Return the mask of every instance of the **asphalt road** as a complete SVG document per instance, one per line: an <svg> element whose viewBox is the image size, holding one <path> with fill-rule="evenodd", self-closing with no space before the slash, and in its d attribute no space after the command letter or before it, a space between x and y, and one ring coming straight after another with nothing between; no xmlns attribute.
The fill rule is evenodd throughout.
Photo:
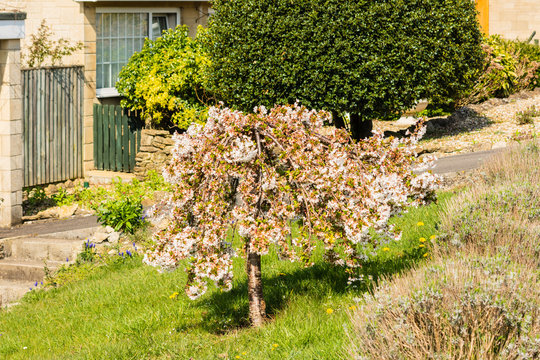
<svg viewBox="0 0 540 360"><path fill-rule="evenodd" d="M444 174L465 171L475 169L479 167L487 160L491 157L504 150L505 149L497 149L493 150L483 151L445 157L438 159L434 168L431 169L434 174Z"/></svg>
<svg viewBox="0 0 540 360"><path fill-rule="evenodd" d="M61 220L50 220L36 221L31 223L27 223L8 229L0 229L0 239L10 237L29 235L47 234L66 231L83 229L98 226L97 218L94 216L87 216L83 217L77 217ZM499 152L504 149L493 150L477 152L446 157L437 160L435 167L429 170L436 174L444 174L465 171L475 169L479 167L488 159Z"/></svg>

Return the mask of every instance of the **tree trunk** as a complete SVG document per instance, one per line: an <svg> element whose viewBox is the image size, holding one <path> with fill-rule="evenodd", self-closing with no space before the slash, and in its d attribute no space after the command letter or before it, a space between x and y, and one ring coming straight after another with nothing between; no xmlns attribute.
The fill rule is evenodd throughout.
<svg viewBox="0 0 540 360"><path fill-rule="evenodd" d="M248 244L247 255L247 269L248 285L249 307L249 314L252 326L257 327L262 326L266 317L266 306L263 298L261 268L261 256L255 252L251 252Z"/></svg>
<svg viewBox="0 0 540 360"><path fill-rule="evenodd" d="M344 118L337 113L339 112L333 111L332 112L332 119L336 128L341 128L345 129L346 128L344 119L342 119Z"/></svg>
<svg viewBox="0 0 540 360"><path fill-rule="evenodd" d="M368 138L372 136L373 124L372 120L362 119L359 114L354 114L350 113L350 119L351 137L355 140L359 140Z"/></svg>

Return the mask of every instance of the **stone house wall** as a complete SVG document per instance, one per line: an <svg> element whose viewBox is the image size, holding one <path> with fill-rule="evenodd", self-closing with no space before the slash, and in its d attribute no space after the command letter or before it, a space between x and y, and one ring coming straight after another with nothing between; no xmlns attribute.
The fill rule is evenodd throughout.
<svg viewBox="0 0 540 360"><path fill-rule="evenodd" d="M119 104L120 97L96 98L96 8L100 7L115 8L152 8L159 12L159 8L176 8L180 10L180 23L189 27L190 35L194 37L198 25L207 25L209 3L206 1L105 1L65 0L6 0L1 2L0 7L15 11L22 11L27 13L26 26L26 36L22 41L23 55L30 42L30 35L35 34L44 18L54 33L53 41L63 37L74 43L79 42L84 42L84 48L67 57L62 58L62 64L67 66L76 65L83 65L85 80L84 97L83 166L85 174L94 168L93 157L93 103L110 104Z"/></svg>
<svg viewBox="0 0 540 360"><path fill-rule="evenodd" d="M536 39L540 39L540 0L489 0L489 33L502 35L505 38L526 40L535 30L537 33Z"/></svg>
<svg viewBox="0 0 540 360"><path fill-rule="evenodd" d="M84 42L84 5L71 0L6 0L2 2L11 8L26 12L27 18L25 23L26 31L26 36L22 41L21 47L23 50L23 60L22 65L25 65L24 59L25 49L27 49L31 41L31 35L35 34L39 28L43 19L45 19L47 25L54 31L53 40L57 40L61 38L67 39L74 43L79 42ZM72 55L62 58L62 64L67 66L84 64L84 51L82 49ZM43 65L50 65L48 62Z"/></svg>
<svg viewBox="0 0 540 360"><path fill-rule="evenodd" d="M0 227L8 227L20 223L22 216L23 159L22 132L22 91L20 65L20 38L24 33L24 13L0 13L0 21L15 22L19 23L15 28L18 34L10 35L6 28L0 28Z"/></svg>

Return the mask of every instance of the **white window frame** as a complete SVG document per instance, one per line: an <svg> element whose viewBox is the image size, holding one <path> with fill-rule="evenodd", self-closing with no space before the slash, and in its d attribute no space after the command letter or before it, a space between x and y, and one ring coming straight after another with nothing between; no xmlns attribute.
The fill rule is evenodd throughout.
<svg viewBox="0 0 540 360"><path fill-rule="evenodd" d="M179 8L163 7L165 8L147 7L131 7L127 8L119 7L96 7L96 14L111 13L144 13L148 14L149 18L148 25L148 35L151 39L152 33L152 18L153 14L176 14L176 24L181 26L181 9ZM98 98L119 97L120 95L115 87L103 88L96 88L96 97ZM95 66L96 70L96 79L98 75L97 72L97 66Z"/></svg>

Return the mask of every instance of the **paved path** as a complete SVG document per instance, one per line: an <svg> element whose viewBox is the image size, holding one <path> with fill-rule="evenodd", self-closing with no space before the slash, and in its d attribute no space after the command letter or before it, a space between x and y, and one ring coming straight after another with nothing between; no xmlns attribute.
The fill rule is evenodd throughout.
<svg viewBox="0 0 540 360"><path fill-rule="evenodd" d="M433 173L439 174L443 174L464 171L475 169L479 167L487 160L494 155L498 154L500 152L505 149L495 149L497 150L492 150L476 152L446 157L438 159L434 168L432 169Z"/></svg>
<svg viewBox="0 0 540 360"><path fill-rule="evenodd" d="M84 229L98 226L97 217L95 216L79 216L71 218L59 220L47 220L35 221L31 223L27 223L8 229L0 229L0 239L4 238L31 235L35 236L67 231Z"/></svg>

